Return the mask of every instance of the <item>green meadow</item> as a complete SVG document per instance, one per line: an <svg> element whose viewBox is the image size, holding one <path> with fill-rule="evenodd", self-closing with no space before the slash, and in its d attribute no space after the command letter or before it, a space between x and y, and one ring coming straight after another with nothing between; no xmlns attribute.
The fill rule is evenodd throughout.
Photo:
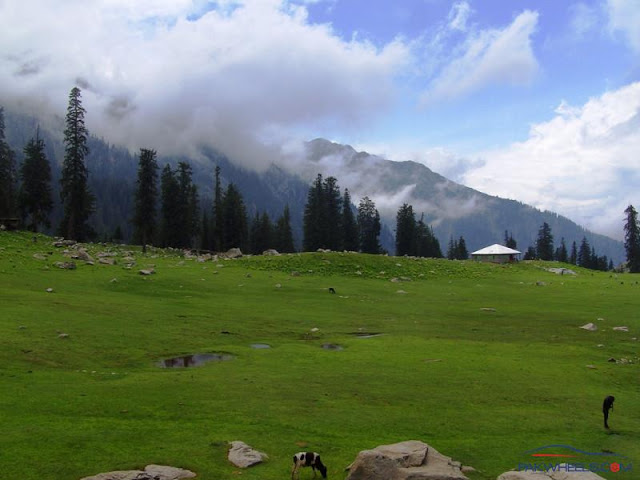
<svg viewBox="0 0 640 480"><path fill-rule="evenodd" d="M138 246L86 245L96 265L76 260L77 270L58 269L54 263L68 260L47 236L0 232L0 468L3 478L21 480L73 480L106 471L134 469L155 463L191 469L202 479L281 479L289 477L291 456L299 450L314 450L322 454L330 479L345 478L345 469L361 450L406 440L421 440L454 459L476 468L470 479L491 479L531 458L526 452L547 445L568 445L584 451L624 455L605 459L634 465L630 473L598 473L608 479L640 479L640 275L595 272L572 267L578 275L558 275L545 269L559 264L533 261L504 266L471 262L337 253L318 253L201 261L176 251L153 250L143 255ZM229 442L239 439L270 456L266 462L242 471L225 459ZM160 368L161 360L197 353L226 353L234 358L189 368ZM617 397L608 432L603 428L602 401L607 394ZM108 251L117 252L116 265L99 264L97 254ZM137 265L126 269L125 253L132 250ZM595 332L578 328L591 321L599 327ZM155 268L155 275L139 275L143 268ZM301 471L301 479L313 477L309 469ZM628 326L629 332L612 330L617 326ZM271 348L253 348L253 344L268 344Z"/></svg>

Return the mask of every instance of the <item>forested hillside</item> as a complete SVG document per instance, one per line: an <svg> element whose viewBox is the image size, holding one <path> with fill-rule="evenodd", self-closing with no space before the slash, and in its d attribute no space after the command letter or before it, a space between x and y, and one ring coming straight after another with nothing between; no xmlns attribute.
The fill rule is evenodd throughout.
<svg viewBox="0 0 640 480"><path fill-rule="evenodd" d="M539 228L544 223L549 225L557 248L563 238L568 249L574 241L579 246L585 238L598 255L605 255L616 264L624 260L622 243L588 231L566 218L551 212L543 212L519 202L490 196L450 181L420 164L413 162L394 162L321 139L307 143L308 158L300 160L299 172L279 167L277 157L265 171L260 173L239 167L230 159L211 149L202 149L198 158L170 157L158 152L158 164L161 170L167 163L175 168L179 162L187 162L192 168L194 185L198 188L199 214L212 213L215 168L220 167L222 186L234 184L242 195L249 220L264 212L274 221L289 207L295 247L300 250L303 245L303 213L312 179L319 173L336 177L339 188L348 188L355 198L392 196L399 191L410 187L412 194L408 198L416 217L430 227L444 249L452 239L464 238L469 252L494 243L504 243L506 231L516 242L517 248L523 252L535 244ZM90 189L96 198L95 211L90 220L99 240L118 239L131 242L133 231L133 204L139 156L121 147L109 144L108 140L90 136L88 140L89 154L86 159L89 172L88 180ZM62 217L59 195L59 182L64 150L62 139L62 124L38 128L40 120L5 111L6 139L15 154L18 165L22 162L24 145L37 133L44 141L46 155L51 164L54 206L51 216L52 227L46 233L54 233ZM391 253L395 252L395 234L398 206L394 208L380 208L382 227L380 235L381 248ZM335 171L328 171L323 160L328 157L340 159ZM140 148L154 148L151 144Z"/></svg>

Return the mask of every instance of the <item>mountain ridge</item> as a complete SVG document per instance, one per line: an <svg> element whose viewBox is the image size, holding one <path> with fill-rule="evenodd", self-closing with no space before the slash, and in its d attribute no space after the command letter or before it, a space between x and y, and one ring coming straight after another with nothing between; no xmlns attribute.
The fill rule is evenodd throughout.
<svg viewBox="0 0 640 480"><path fill-rule="evenodd" d="M588 231L569 219L552 212L543 212L521 202L488 195L452 181L420 163L411 160L394 161L320 138L305 142L304 156L293 163L275 157L269 167L259 173L238 165L234 161L210 148L202 148L200 159L158 155L158 163L161 168L167 163L174 165L181 160L187 160L193 167L194 181L198 186L203 208L210 208L213 195L214 167L221 166L223 184L234 183L242 193L251 219L258 211L266 211L273 220L280 215L285 205L289 205L295 242L299 247L302 242L302 216L309 186L318 173L336 178L341 189L348 188L355 204L364 196L371 198L380 212L384 227L381 237L382 246L390 252L394 251L395 214L402 203L411 204L419 220L422 214L426 223L432 226L445 254L449 238L464 237L470 252L493 243L503 243L505 229L512 234L521 252L534 243L543 221L550 225L556 246L565 238L568 250L574 240L579 245L585 236L598 255L605 255L616 263L623 261L624 253L622 242ZM119 226L128 240L131 234L130 218L137 170L136 156L124 148L109 144L93 135L88 142L92 153L87 157L90 187L97 197L97 210L93 218L98 231L111 232ZM5 111L7 141L21 160L23 146L35 133L38 119ZM52 166L54 194L57 201L59 172L64 152L61 133L40 128L40 134L47 144L47 154ZM55 226L60 214L58 206L53 212L52 219Z"/></svg>

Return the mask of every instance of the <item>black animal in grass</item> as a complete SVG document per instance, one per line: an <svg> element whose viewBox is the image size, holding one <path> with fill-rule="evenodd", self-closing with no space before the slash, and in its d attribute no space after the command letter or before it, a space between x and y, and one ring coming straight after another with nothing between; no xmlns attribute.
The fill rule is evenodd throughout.
<svg viewBox="0 0 640 480"><path fill-rule="evenodd" d="M613 410L613 405L615 400L615 396L607 396L604 400L602 410L603 410L604 420L604 426L607 430L608 429L610 428L608 424L609 410Z"/></svg>
<svg viewBox="0 0 640 480"><path fill-rule="evenodd" d="M327 478L327 469L321 460L319 454L312 452L299 452L293 456L293 465L291 478L294 479L297 473L299 479L299 469L302 467L311 467L314 473L314 479L316 475L316 469L320 472L323 478Z"/></svg>

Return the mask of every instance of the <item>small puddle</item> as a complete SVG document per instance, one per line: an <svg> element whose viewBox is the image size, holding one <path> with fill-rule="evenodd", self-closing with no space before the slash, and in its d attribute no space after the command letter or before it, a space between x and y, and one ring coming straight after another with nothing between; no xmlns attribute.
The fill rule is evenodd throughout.
<svg viewBox="0 0 640 480"><path fill-rule="evenodd" d="M344 350L344 348L343 346L334 344L327 343L322 345L322 348L326 350L339 351Z"/></svg>
<svg viewBox="0 0 640 480"><path fill-rule="evenodd" d="M161 360L158 365L163 368L178 368L197 367L209 362L215 362L232 360L235 356L225 353L209 353L207 354L198 354L188 355Z"/></svg>
<svg viewBox="0 0 640 480"><path fill-rule="evenodd" d="M254 344L250 344L251 348L256 349L269 349L272 347L268 344L258 343Z"/></svg>

